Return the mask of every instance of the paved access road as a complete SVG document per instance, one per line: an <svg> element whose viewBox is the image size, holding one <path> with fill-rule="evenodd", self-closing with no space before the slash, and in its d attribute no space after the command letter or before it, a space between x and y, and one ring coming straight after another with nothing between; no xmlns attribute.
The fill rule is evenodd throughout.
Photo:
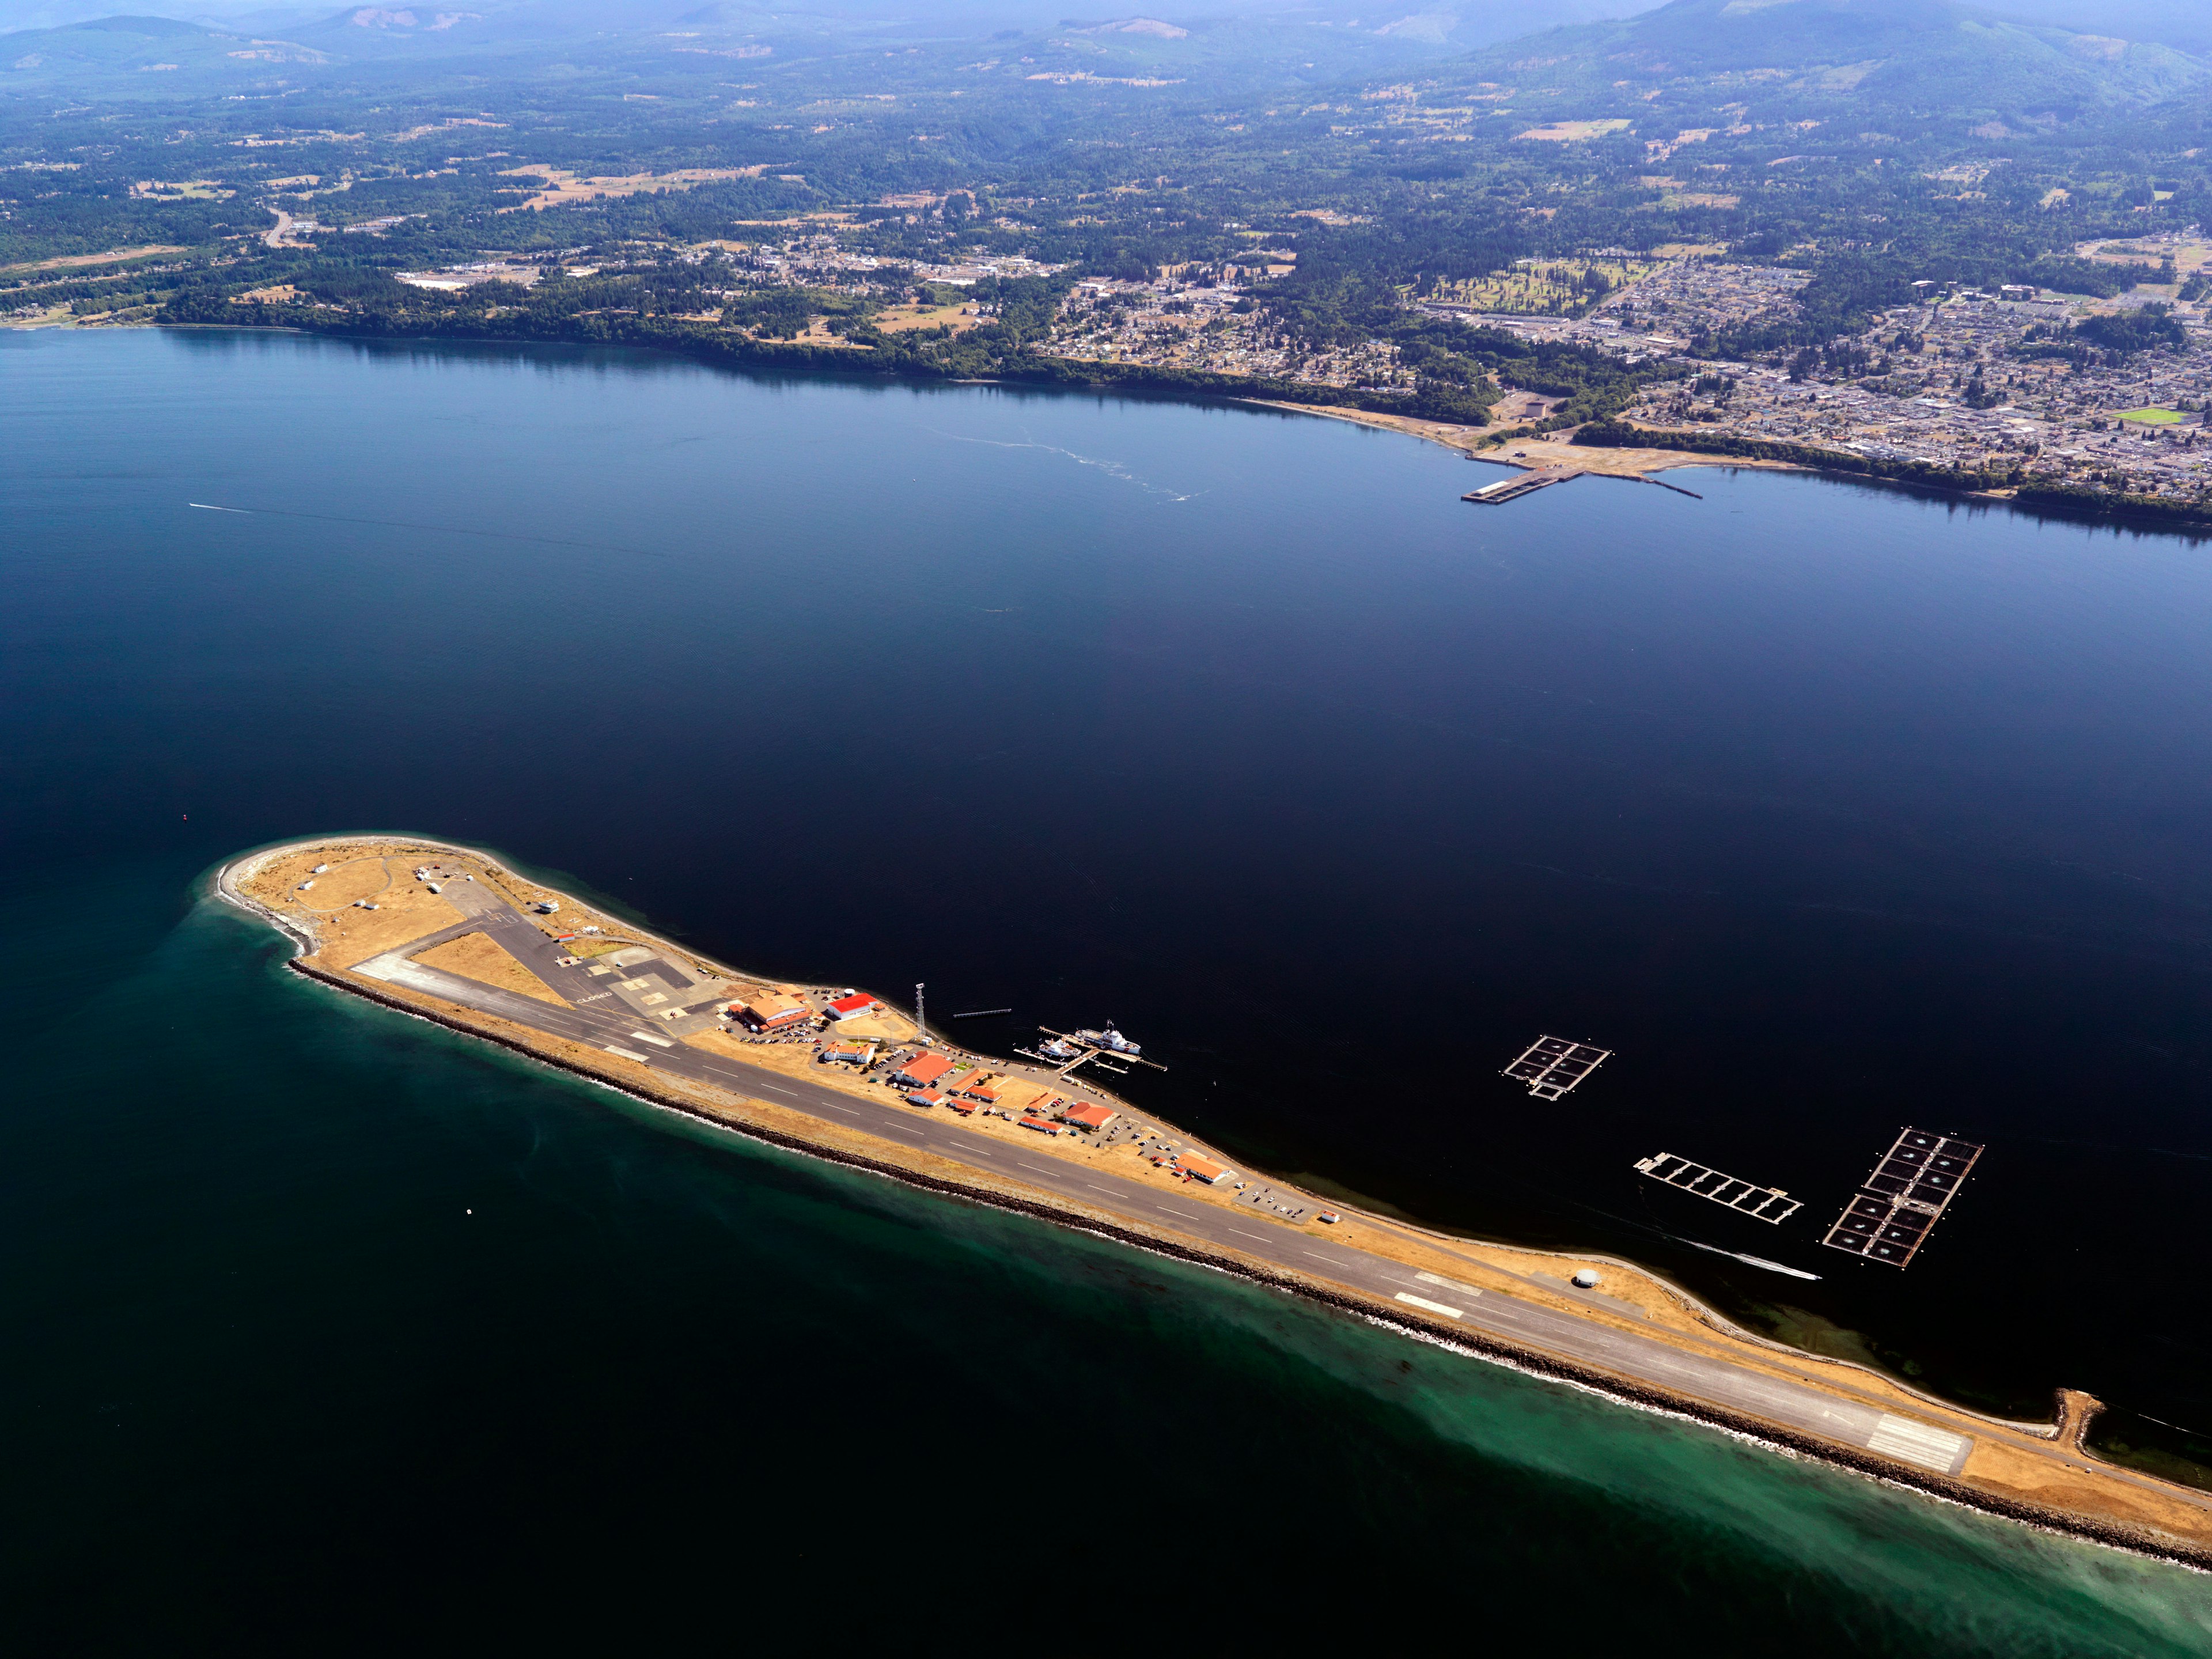
<svg viewBox="0 0 2212 1659"><path fill-rule="evenodd" d="M610 1051L672 1074L711 1084L919 1149L1098 1208L1159 1225L1308 1277L1329 1281L1435 1317L1942 1474L1957 1474L1972 1449L1967 1436L1741 1365L1713 1342L1706 1353L1432 1274L1240 1210L1226 1212L1144 1182L1036 1155L948 1120L939 1121L701 1050L654 1033L583 969L562 965L564 949L499 894L481 883L447 882L443 894L467 919L356 965L362 976L437 997L552 1036ZM566 1008L429 968L410 958L448 939L482 931L574 1005Z"/></svg>

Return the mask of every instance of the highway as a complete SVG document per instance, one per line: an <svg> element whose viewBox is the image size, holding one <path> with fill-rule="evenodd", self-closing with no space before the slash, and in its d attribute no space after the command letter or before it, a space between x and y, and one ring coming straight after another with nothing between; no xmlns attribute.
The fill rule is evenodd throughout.
<svg viewBox="0 0 2212 1659"><path fill-rule="evenodd" d="M441 999L544 1033L641 1060L657 1071L719 1086L1037 1188L1081 1206L1157 1225L1297 1274L1352 1290L1459 1326L1944 1474L1958 1474L1972 1448L1968 1436L1737 1364L1714 1341L1708 1353L1431 1274L1244 1210L1226 1211L1140 1181L1024 1151L960 1125L828 1088L658 1036L581 969L562 965L562 948L501 896L481 884L447 882L443 895L466 919L358 964L353 971L367 978ZM563 1007L449 974L410 959L447 939L481 930L576 1006Z"/></svg>

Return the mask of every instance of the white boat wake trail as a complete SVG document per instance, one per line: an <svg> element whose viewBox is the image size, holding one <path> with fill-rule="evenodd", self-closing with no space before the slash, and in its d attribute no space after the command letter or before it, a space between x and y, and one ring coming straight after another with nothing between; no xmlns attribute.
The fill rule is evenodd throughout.
<svg viewBox="0 0 2212 1659"><path fill-rule="evenodd" d="M933 434L948 440L1005 448L1035 449L1068 458L1081 465L1098 469L1115 479L1129 483L1146 492L1175 502L1187 501L1201 492L1181 493L1145 480L1132 473L1119 461L1086 456L1064 448L1030 441L1018 442L988 440L940 432L930 428Z"/></svg>
<svg viewBox="0 0 2212 1659"><path fill-rule="evenodd" d="M1766 1270L1808 1280L1818 1280L1820 1275L1753 1255L1723 1249L1692 1240L1684 1239L1680 1241L1698 1249L1724 1255Z"/></svg>

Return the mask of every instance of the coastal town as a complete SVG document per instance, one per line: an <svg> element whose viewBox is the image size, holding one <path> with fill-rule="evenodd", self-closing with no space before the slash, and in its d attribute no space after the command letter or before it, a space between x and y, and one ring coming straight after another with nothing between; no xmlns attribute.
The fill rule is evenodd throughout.
<svg viewBox="0 0 2212 1659"><path fill-rule="evenodd" d="M2012 285L1992 293L1955 283L1920 282L1912 301L1878 313L1870 329L1775 363L1700 354L1696 346L1729 331L1793 316L1807 272L1704 256L1667 261L1577 315L1476 310L1436 298L1412 302L1423 315L1536 342L1578 345L1657 371L1623 415L1663 450L1671 434L1698 441L1721 435L1966 472L2018 470L2029 479L2194 503L2212 502L2212 321L2189 282L2142 285L2108 301ZM1265 288L1239 288L1235 267L1168 271L1151 283L1085 280L1069 293L1045 351L1066 358L1274 378L1310 386L1408 396L1415 381L1389 341L1302 352L1267 305ZM2127 246L2127 258L2181 258L2195 270L2212 251L2192 233L2152 247ZM2138 319L2117 349L2073 345L2079 325L2101 317ZM1546 412L1544 399L1519 402L1507 386L1498 437L1527 435L1513 416Z"/></svg>
<svg viewBox="0 0 2212 1659"><path fill-rule="evenodd" d="M1640 261L1613 247L1569 262L1523 260L1525 279L1406 295L1407 313L1477 333L1589 349L1648 374L1620 418L1650 435L1649 447L1713 451L1719 438L1964 474L2016 474L2021 480L2212 506L2212 322L2201 276L2212 247L2192 229L2084 256L2163 263L2174 279L2102 299L2015 285L1990 290L1929 278L1861 332L1773 358L1729 357L1711 349L1731 333L1796 319L1809 273L1794 265L1747 264L1709 250ZM673 261L696 283L689 319L737 326L755 337L860 349L872 336L930 327L954 336L990 321L994 306L965 295L995 280L1057 276L1060 269L1018 254L916 264L862 251L853 224L811 222L678 250L570 250L553 262L490 261L400 276L409 285L447 291L498 283L526 289L547 278L578 283ZM1281 283L1297 270L1296 234L1261 237L1236 258L1167 266L1146 277L1084 276L1066 283L1034 354L1070 364L1168 370L1366 395L1370 409L1414 397L1419 376L1395 342L1376 337L1315 343L1279 310ZM1554 399L1507 383L1480 443L1555 434ZM1478 309L1462 295L1522 300L1526 310ZM2126 325L2100 334L2099 319Z"/></svg>
<svg viewBox="0 0 2212 1659"><path fill-rule="evenodd" d="M1818 247L1802 246L1778 263L1747 262L1712 244L1528 258L1480 280L1420 282L1400 291L1401 313L1462 336L1471 350L1504 336L1533 347L1576 347L1638 371L1635 394L1613 418L1647 435L1644 448L1742 454L1796 465L1847 457L1862 471L2004 478L2211 511L2212 245L2195 225L2126 240L2081 243L2075 259L2158 275L2105 298L2013 283L1988 289L1933 277L1818 345L1729 356L1727 341L1797 336ZM659 295L650 314L771 345L779 341L860 353L901 336L952 340L994 321L1006 283L1046 278L1054 295L1045 327L1022 347L1031 360L1343 394L1374 411L1421 396L1419 354L1379 333L1303 328L1291 302L1305 228L1227 229L1234 253L1122 275L1076 274L1019 251L1023 222L1002 216L988 254L946 233L953 197L938 193L750 227L708 241L589 243L526 258L509 254L394 273L401 289L453 299L473 295L491 322L550 296L580 319L637 319L639 281ZM1465 434L1469 447L1573 434L1555 398L1496 374L1489 428ZM149 320L128 294L46 302L35 285L21 289L7 321L110 325ZM375 243L406 224L403 215L337 226L280 210L270 245L311 251L315 239ZM271 316L343 315L348 308L283 283L246 291L231 302Z"/></svg>

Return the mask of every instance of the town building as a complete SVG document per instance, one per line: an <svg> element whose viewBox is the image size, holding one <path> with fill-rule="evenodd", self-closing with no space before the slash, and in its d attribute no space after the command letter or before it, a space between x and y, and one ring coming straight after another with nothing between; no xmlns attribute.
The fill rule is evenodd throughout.
<svg viewBox="0 0 2212 1659"><path fill-rule="evenodd" d="M811 1016L807 1006L794 996L771 988L763 987L747 990L728 1005L728 1011L733 1018L757 1030L780 1030L801 1023Z"/></svg>
<svg viewBox="0 0 2212 1659"><path fill-rule="evenodd" d="M892 1074L891 1082L902 1086L921 1088L934 1085L953 1069L952 1062L940 1054L919 1054L904 1062Z"/></svg>

